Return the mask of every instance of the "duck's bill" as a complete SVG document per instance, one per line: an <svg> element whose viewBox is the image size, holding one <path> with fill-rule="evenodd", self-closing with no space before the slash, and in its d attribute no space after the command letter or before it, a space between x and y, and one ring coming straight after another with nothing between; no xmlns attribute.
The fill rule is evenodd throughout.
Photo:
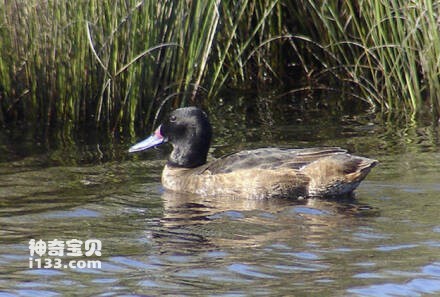
<svg viewBox="0 0 440 297"><path fill-rule="evenodd" d="M163 136L161 135L160 131L160 127L156 129L156 130L153 134L146 139L130 147L129 150L130 153L135 152L137 152L148 149L155 146L162 144L165 140Z"/></svg>

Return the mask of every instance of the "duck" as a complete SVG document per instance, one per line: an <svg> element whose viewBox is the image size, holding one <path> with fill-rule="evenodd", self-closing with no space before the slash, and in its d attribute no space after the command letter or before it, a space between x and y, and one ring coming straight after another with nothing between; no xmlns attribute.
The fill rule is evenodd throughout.
<svg viewBox="0 0 440 297"><path fill-rule="evenodd" d="M162 173L161 180L164 189L176 192L208 196L227 196L235 198L258 199L285 198L332 197L351 195L374 166L378 164L377 160L350 154L346 150L339 147L285 148L267 147L237 152L207 162L212 136L212 127L206 113L200 108L192 106L173 110L149 137L135 144L128 149L130 153L142 151L168 142L173 147Z"/></svg>

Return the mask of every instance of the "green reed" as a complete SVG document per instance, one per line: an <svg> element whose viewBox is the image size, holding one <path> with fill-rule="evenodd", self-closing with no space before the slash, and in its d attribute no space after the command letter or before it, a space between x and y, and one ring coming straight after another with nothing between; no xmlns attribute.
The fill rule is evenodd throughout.
<svg viewBox="0 0 440 297"><path fill-rule="evenodd" d="M165 104L183 105L216 95L226 82L244 83L251 76L244 67L244 55L259 40L255 38L263 28L277 1L269 1L269 5L246 2L239 5L234 1L154 1L148 0L104 1L100 0L80 1L62 1L14 0L1 2L0 13L4 17L0 29L0 75L1 121L34 120L38 119L47 124L57 122L92 123L114 130L126 125L132 126L135 121L151 122L155 110ZM248 29L258 17L258 22L248 35Z"/></svg>
<svg viewBox="0 0 440 297"><path fill-rule="evenodd" d="M439 116L440 90L440 37L439 33L440 3L428 0L412 1L384 0L362 1L342 1L332 0L324 1L302 0L288 6L292 14L308 14L311 18L306 18L301 27L312 39L318 41L320 47L331 54L330 59L322 56L318 58L324 66L322 71L332 71L359 88L364 98L373 106L379 106L384 110L389 110L412 116L426 106L430 107L434 115Z"/></svg>
<svg viewBox="0 0 440 297"><path fill-rule="evenodd" d="M308 91L336 91L365 101L384 110L392 110L411 115L429 105L435 115L440 114L440 83L438 77L440 69L439 3L428 0L402 2L381 0L365 1L310 0L288 1L277 0L209 1L142 0L108 1L101 0L79 1L55 0L46 1L30 0L2 0L0 5L0 122L39 121L49 125L54 123L91 124L114 131L127 127L133 128L135 123L149 124L164 107L192 104L210 105L225 88L255 91L283 87L292 93Z"/></svg>

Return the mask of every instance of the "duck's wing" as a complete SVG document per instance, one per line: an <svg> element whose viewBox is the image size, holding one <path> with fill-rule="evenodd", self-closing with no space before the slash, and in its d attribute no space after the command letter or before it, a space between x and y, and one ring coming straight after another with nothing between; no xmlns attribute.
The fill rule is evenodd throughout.
<svg viewBox="0 0 440 297"><path fill-rule="evenodd" d="M346 150L336 147L323 147L319 148L295 149L271 148L264 148L252 150L247 150L225 156L200 167L199 173L204 173L208 172L212 174L230 173L236 170L251 169L269 169L286 168L297 169L297 170L318 159L332 155L346 153Z"/></svg>

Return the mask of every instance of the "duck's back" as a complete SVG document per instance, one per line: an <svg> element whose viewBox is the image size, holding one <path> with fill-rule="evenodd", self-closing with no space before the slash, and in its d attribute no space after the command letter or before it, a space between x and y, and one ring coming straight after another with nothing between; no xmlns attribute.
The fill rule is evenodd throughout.
<svg viewBox="0 0 440 297"><path fill-rule="evenodd" d="M352 192L378 161L351 155L341 148L335 147L325 147L323 148L296 149L264 148L260 149L243 151L223 157L194 169L186 169L165 167L162 179L165 187L173 190L190 192L207 195L230 195L248 198L292 197L307 196L317 196L340 195Z"/></svg>
<svg viewBox="0 0 440 297"><path fill-rule="evenodd" d="M297 170L318 159L337 154L345 154L347 151L337 147L326 147L322 148L293 149L287 148L263 148L251 150L246 150L224 156L201 167L202 170L208 171L212 174L230 173L239 170L253 170L257 169L270 170L270 169L274 170L282 168L296 169Z"/></svg>

